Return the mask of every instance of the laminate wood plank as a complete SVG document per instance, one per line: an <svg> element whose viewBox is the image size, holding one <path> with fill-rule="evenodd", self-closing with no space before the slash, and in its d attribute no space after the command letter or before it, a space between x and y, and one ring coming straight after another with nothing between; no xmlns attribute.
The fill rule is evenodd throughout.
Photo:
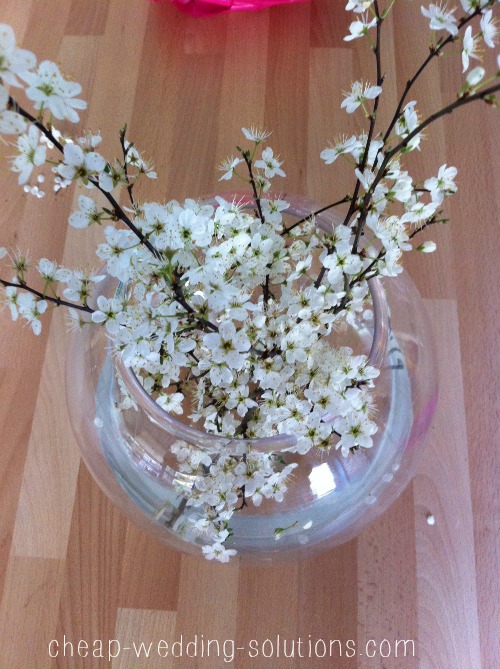
<svg viewBox="0 0 500 669"><path fill-rule="evenodd" d="M65 635L69 640L106 641L114 638L125 543L126 520L103 494L91 478L86 468L82 466L80 470L72 520L57 628L54 637L61 642ZM76 655L59 655L56 661L57 669L101 669L103 663L99 657L84 657Z"/></svg>
<svg viewBox="0 0 500 669"><path fill-rule="evenodd" d="M283 651L278 655L279 640L294 640L299 636L299 565L296 560L270 567L243 567L240 571L236 635L239 644L248 650L238 657L238 665L243 669L252 669L255 665L277 669L295 669L298 665L297 650L294 657L286 658ZM292 653L289 646L288 654Z"/></svg>
<svg viewBox="0 0 500 669"><path fill-rule="evenodd" d="M268 52L269 12L256 12L252 14L236 13L227 19L223 72L220 93L218 126L226 128L224 133L217 132L216 161L220 164L228 155L236 155L236 146L245 143L240 129L254 127L264 129L264 122ZM218 191L230 189L230 183L218 182L217 187Z"/></svg>
<svg viewBox="0 0 500 669"><path fill-rule="evenodd" d="M452 245L453 225L434 226L422 235L418 243L426 239L433 239L438 245L439 252L423 259L421 254L408 254L406 266L424 297L455 299L456 295L454 278ZM398 57L395 64L398 82L398 88L401 94L408 79L414 75L418 66L428 54L428 44L422 39L423 29L427 24L424 16L416 17L415 7L407 3L399 3L395 8L393 19L395 44ZM436 175L440 166L444 163L455 165L446 152L444 137L444 124L449 122L441 119L425 130L421 151L417 151L408 156L405 162L415 182L419 182ZM417 81L408 96L407 101L416 100L418 104L416 108L422 119L456 98L456 91L445 81L442 86L439 74L445 60L450 60L450 55L431 62L426 71L428 76ZM455 198L463 197L460 192ZM425 265L425 270L420 266ZM457 64L455 57L455 69Z"/></svg>
<svg viewBox="0 0 500 669"><path fill-rule="evenodd" d="M144 44L136 95L136 104L131 126L137 146L148 155L154 155L156 167L162 184L168 184L168 191L162 190L158 183L146 183L141 191L146 199L152 193L162 200L189 196L196 197L210 193L218 176L215 168L219 161L215 153L217 113L222 75L224 42L224 17L217 17L220 29L218 33L219 49L210 48L204 53L202 26L191 18L179 14L175 8L167 4L151 8L147 25L147 39ZM144 124L145 109L143 103L146 98L148 124Z"/></svg>
<svg viewBox="0 0 500 669"><path fill-rule="evenodd" d="M499 661L498 632L500 625L500 601L493 593L500 593L500 533L497 520L500 516L500 492L498 481L500 458L498 447L500 436L498 428L500 424L499 385L500 370L498 350L500 319L498 296L498 253L500 249L498 238L499 195L497 185L500 174L498 161L490 138L500 136L498 123L495 122L488 108L469 112L461 118L454 119L447 131L450 155L458 162L463 151L456 139L466 132L470 141L485 156L483 160L471 156L461 171L464 197L461 203L453 203L449 211L455 220L463 220L454 229L456 291L458 296L458 311L465 408L469 446L470 479L474 529L475 560L483 668L494 666ZM482 183L479 191L473 184Z"/></svg>
<svg viewBox="0 0 500 669"><path fill-rule="evenodd" d="M67 414L63 413L64 419L57 420L66 405L65 357L61 356L58 349L66 339L67 323L63 312L57 314L49 334L39 394L32 426L32 433L17 512L13 543L14 554L34 557L65 558L80 459L74 435ZM65 242L71 203L71 192L63 193L55 199L50 191L42 201L48 205L43 212L42 222L55 221L51 228L58 240L57 244L52 243L51 253L47 253L48 258L70 266L82 262L82 250L79 246L77 257L68 257L70 252L54 256L53 252ZM66 37L62 40L59 52L63 60L71 64L74 73L83 86L90 89L96 62L95 50L98 43L92 38ZM26 215L30 221L35 219L35 207L42 203L31 196L27 201ZM49 534L44 529L52 522L56 532ZM59 485L53 486L49 482L60 481ZM94 53L94 57L88 58L88 52ZM82 118L83 123L87 112L83 111ZM43 222L40 226L43 235Z"/></svg>
<svg viewBox="0 0 500 669"><path fill-rule="evenodd" d="M358 669L358 658L353 652L358 640L357 618L358 614L358 603L356 595L359 577L356 539L332 550L323 553L299 563L298 586L298 609L297 636L304 639L309 653L309 638L312 642L312 658L307 658L311 666L326 669L333 666L343 669ZM327 644L328 652L324 658L320 657L323 652L322 640ZM296 659L298 669L302 666L300 659Z"/></svg>
<svg viewBox="0 0 500 669"><path fill-rule="evenodd" d="M3 591L16 515L33 415L34 403L38 388L38 377L32 373L33 358L25 361L24 365L20 363L14 365L14 361L20 358L26 349L32 334L26 331L20 335L17 330L17 323L9 323L1 332L0 343L3 352L12 362L8 367L3 360L0 369L0 386L2 390L2 400L0 404L0 420L2 424L0 470L0 598ZM26 379L29 373L32 384L26 389Z"/></svg>
<svg viewBox="0 0 500 669"><path fill-rule="evenodd" d="M274 131L272 146L276 154L280 154L287 160L284 166L287 177L284 184L275 183L274 188L283 188L290 192L304 194L306 189L307 146L309 70L310 3L298 3L270 9L270 38L268 44L268 61L266 85L266 108L264 121L266 129Z"/></svg>
<svg viewBox="0 0 500 669"><path fill-rule="evenodd" d="M33 0L26 0L24 3L24 11L19 11L20 8L18 0L3 0L1 8L0 21L8 24L12 26L16 36L17 44L21 44L23 41L29 20L32 14L33 8Z"/></svg>
<svg viewBox="0 0 500 669"><path fill-rule="evenodd" d="M237 561L227 565L216 564L206 561L200 561L197 557L183 556L181 560L181 568L179 580L179 596L175 629L175 639L179 641L181 634L186 641L194 640L197 634L201 640L201 635L207 640L219 640L219 651L217 651L217 644L207 645L208 655L204 658L195 658L192 666L210 669L218 669L221 665L224 640L232 640L236 639L237 602L239 583L239 565ZM174 669L184 669L186 662L185 658L177 658L173 665Z"/></svg>
<svg viewBox="0 0 500 669"><path fill-rule="evenodd" d="M71 0L71 6L66 23L65 30L65 35L100 35L104 33L109 5L108 0L100 0L94 4L93 12L89 11L87 0Z"/></svg>
<svg viewBox="0 0 500 669"><path fill-rule="evenodd" d="M27 10L32 9L29 14L25 14L23 6L20 2L19 11L24 16L28 15L30 19L23 37L23 47L35 53L38 62L48 59L57 60L60 43L64 35L64 31L71 4L66 0L37 0L28 4ZM70 74L69 63L66 63L64 69L67 75ZM49 34L51 39L46 39Z"/></svg>
<svg viewBox="0 0 500 669"><path fill-rule="evenodd" d="M320 157L320 152L330 144L335 145L340 138L352 136L357 131L357 123L352 115L346 116L341 113L340 107L343 97L340 92L345 82L351 80L353 71L353 59L351 51L344 48L311 48L310 57L309 95L307 180L307 194L322 204L337 201L353 188L352 170L344 168L344 161L336 161L330 165L325 165ZM332 91L332 95L324 96L325 87ZM339 212L345 211L345 207L337 210ZM318 168L324 164L323 170Z"/></svg>
<svg viewBox="0 0 500 669"><path fill-rule="evenodd" d="M49 645L54 636L64 572L64 562L60 560L19 557L10 557L5 587L0 609L0 657L3 667L10 669L21 669L27 666L31 669L51 669L54 665L49 655Z"/></svg>
<svg viewBox="0 0 500 669"><path fill-rule="evenodd" d="M80 460L80 456L65 408L65 359L55 353L59 342L64 341L66 325L61 312L54 320L49 338L46 363L43 372L24 472L22 488L17 510L12 549L13 555L65 559ZM60 414L62 407L64 419L51 420L52 412ZM45 529L52 525L53 531L49 534Z"/></svg>
<svg viewBox="0 0 500 669"><path fill-rule="evenodd" d="M419 654L421 666L438 667L453 667L457 669L482 668L481 661L477 604L473 523L467 446L462 374L460 361L459 330L455 301L433 300L427 302L440 352L439 366L447 371L440 388L440 401L429 444L425 450L413 487L415 500L416 556L417 593L419 600L418 616L419 634ZM435 525L428 525L427 518L430 513L435 519Z"/></svg>
<svg viewBox="0 0 500 669"><path fill-rule="evenodd" d="M129 523L127 527L119 597L119 607L126 609L155 609L169 611L175 611L178 603L181 562L181 554L163 545ZM137 546L141 546L141 550L137 551Z"/></svg>
<svg viewBox="0 0 500 669"><path fill-rule="evenodd" d="M360 535L357 542L358 582L358 645L363 657L359 659L359 669L398 669L402 666L412 669L419 669L418 648L416 566L415 526L410 520L415 514L412 485L411 484L392 507ZM406 651L403 643L395 644L407 640L406 657L401 655ZM395 610L399 612L396 620L392 614ZM390 649L391 653L388 657L383 657ZM380 646L385 638L388 643ZM381 647L382 655L377 651ZM419 444L423 449L426 444Z"/></svg>
<svg viewBox="0 0 500 669"><path fill-rule="evenodd" d="M148 13L151 3L140 0L129 0L125 3L120 0L109 0L109 4L104 32L101 36L98 54L98 65L95 69L95 79L90 90L85 91L90 106L86 126L94 131L100 130L103 140L100 149L108 159L119 154L119 146L118 133L124 124L131 121L137 83L142 60L138 56L142 51L146 33ZM93 3L87 5L91 16L93 12Z"/></svg>
<svg viewBox="0 0 500 669"><path fill-rule="evenodd" d="M343 38L348 34L349 18L348 14L344 10L344 4L343 0L315 0L311 2L311 17L310 42L311 48L339 48L342 46L346 51L350 48Z"/></svg>
<svg viewBox="0 0 500 669"><path fill-rule="evenodd" d="M32 429L33 414L41 376L41 365L44 358L50 324L50 315L41 336L37 339L37 347L32 349L32 331L27 327L19 328L19 323L2 322L0 337L2 353L1 371L2 375L2 401L0 405L2 416L2 457L0 461L1 496L0 533L0 593L7 566L7 561L10 550L29 436ZM52 197L42 200L26 195L17 184L17 176L7 173L2 179L0 194L3 215L0 227L2 239L9 248L17 249L33 258L44 257L61 257L64 241L64 220L60 221L58 216L63 215L66 207L69 212L70 199L65 193L55 202ZM56 30L49 49L42 43L47 29L45 13L37 22L30 13L19 15L13 24L21 30L17 42L22 45L23 33L30 48L34 49L36 44L53 58L57 56L62 36ZM8 21L13 14L12 5L0 6L0 21ZM53 236L47 235L47 228L34 222L54 221ZM2 146L2 158L12 155L10 147ZM41 3L39 9L48 9L45 5Z"/></svg>
<svg viewBox="0 0 500 669"><path fill-rule="evenodd" d="M186 649L181 645L173 647L176 619L176 613L166 610L142 610L138 608L119 608L118 613L115 633L118 644L112 644L110 655L117 655L112 660L111 665L112 669L128 669L132 666L136 669L174 669L175 655ZM125 650L128 646L131 650Z"/></svg>

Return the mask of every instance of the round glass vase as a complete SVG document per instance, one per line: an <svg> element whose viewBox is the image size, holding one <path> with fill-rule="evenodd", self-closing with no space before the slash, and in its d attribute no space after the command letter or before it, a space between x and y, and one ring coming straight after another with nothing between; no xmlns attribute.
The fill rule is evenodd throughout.
<svg viewBox="0 0 500 669"><path fill-rule="evenodd" d="M422 299L406 271L397 277L370 280L371 302L353 325L328 337L333 345L349 345L355 353L364 353L380 371L374 390L377 429L371 449L360 449L346 457L333 447L328 453L312 449L304 457L285 451L297 441L295 435L281 435L260 439L229 439L206 433L168 414L147 394L134 375L113 352L113 344L103 326L91 325L72 333L67 360L67 399L70 418L86 465L101 489L130 519L164 543L188 553L202 555L201 546L214 540L194 531L194 524L202 515L202 509L188 505L195 478L182 473L170 446L180 440L215 457L221 445L234 447L236 454L257 450L281 454L286 462L298 462L283 501L264 500L258 508L250 502L240 511L236 511L229 522L233 533L225 547L236 549L240 558L261 565L282 557L296 557L341 544L357 535L396 500L414 475L425 435L436 407L438 393L432 333ZM318 209L314 203L302 198L286 197L291 206L286 213L287 225ZM328 210L316 217L317 226L327 231L340 220ZM110 297L122 288L109 276L99 285L102 293ZM134 402L134 407L122 408L123 386Z"/></svg>

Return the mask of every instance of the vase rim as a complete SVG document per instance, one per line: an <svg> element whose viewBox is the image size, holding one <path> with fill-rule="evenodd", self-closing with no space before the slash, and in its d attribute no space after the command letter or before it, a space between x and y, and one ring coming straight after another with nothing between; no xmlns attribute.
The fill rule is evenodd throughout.
<svg viewBox="0 0 500 669"><path fill-rule="evenodd" d="M212 451L221 447L238 449L247 447L262 452L276 452L292 448L298 442L295 435L281 434L268 437L251 438L225 437L209 433L179 420L160 406L151 396L141 384L132 369L124 364L121 356L115 356L115 362L118 371L126 387L139 407L147 414L152 421L179 439L208 451ZM368 282L373 308L373 336L367 363L380 369L384 362L389 332L389 320L388 307L383 287L380 279L374 276ZM293 201L293 214L301 218L319 207L307 197L283 196ZM329 210L316 217L318 225L327 232L330 226L342 221L337 215ZM213 196L200 199L208 205L214 202ZM249 194L234 193L228 194L220 194L235 197L245 196Z"/></svg>

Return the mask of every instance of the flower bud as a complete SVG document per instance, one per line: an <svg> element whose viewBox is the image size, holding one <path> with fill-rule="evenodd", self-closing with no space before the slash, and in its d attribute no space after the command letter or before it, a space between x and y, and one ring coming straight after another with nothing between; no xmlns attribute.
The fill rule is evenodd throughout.
<svg viewBox="0 0 500 669"><path fill-rule="evenodd" d="M477 86L481 82L484 77L485 73L485 69L481 66L477 66L470 71L466 78L467 84L471 87Z"/></svg>
<svg viewBox="0 0 500 669"><path fill-rule="evenodd" d="M431 253L435 251L436 249L436 243L433 241L426 241L417 247L417 250L426 253Z"/></svg>

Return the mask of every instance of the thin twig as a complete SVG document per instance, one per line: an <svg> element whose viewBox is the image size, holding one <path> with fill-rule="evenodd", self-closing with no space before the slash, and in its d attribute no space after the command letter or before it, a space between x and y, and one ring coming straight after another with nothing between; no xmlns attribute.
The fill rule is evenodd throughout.
<svg viewBox="0 0 500 669"><path fill-rule="evenodd" d="M99 184L98 180L91 177L89 180L97 189L101 191L113 208L117 217L136 235L141 243L158 259L163 259L162 255L138 228L134 224L111 194L103 189ZM64 146L56 139L51 130L19 105L10 95L9 97L9 106L15 109L15 111L35 125L54 145L60 152L64 154Z"/></svg>
<svg viewBox="0 0 500 669"><path fill-rule="evenodd" d="M440 38L435 48L431 48L430 53L420 66L412 77L408 80L393 117L383 138L384 146L388 139L397 121L401 114L403 106L407 98L409 92L422 73L433 59L439 56L445 47L456 40L456 36L450 35L445 39ZM492 0L484 6L476 8L473 13L462 18L457 27L459 31L487 7L494 4Z"/></svg>
<svg viewBox="0 0 500 669"><path fill-rule="evenodd" d="M127 156L130 149L132 145L129 143L129 147L125 147L125 137L127 128L126 124L120 132L120 142L122 149L124 158L123 167L126 181L127 185L127 190L132 207L136 208L135 207L135 202L132 191L135 183L130 183L128 171L128 167Z"/></svg>
<svg viewBox="0 0 500 669"><path fill-rule="evenodd" d="M384 78L382 74L381 57L381 27L384 19L380 16L377 0L375 0L374 7L377 19L377 33L376 43L373 49L376 62L376 68L377 86L382 86ZM373 109L370 118L370 125L365 148L359 169L362 175L368 162L370 147L374 132L379 101L379 95L374 99ZM361 185L359 177L356 182L354 191L349 208L344 220L343 225L349 225L350 220L356 209L358 196ZM357 245L362 232L362 227L358 221L355 237L353 242L352 253L356 253L357 249ZM320 286L327 268L323 265L314 284L317 289ZM333 254L334 247L327 250L327 255ZM363 202L363 208L365 205L366 193ZM341 300L344 302L348 294Z"/></svg>
<svg viewBox="0 0 500 669"><path fill-rule="evenodd" d="M382 74L381 61L381 28L383 20L380 15L377 0L375 0L374 7L377 19L377 33L376 44L374 50L376 60L377 82L377 86L382 87L384 78ZM361 175L363 173L368 161L369 151L374 131L380 95L378 95L374 101L373 109L370 120L370 126L365 150L360 168ZM357 247L362 231L362 227L358 224L355 237L352 248L352 254L357 253ZM359 193L360 181L359 178L356 184L357 191ZM349 224L350 216L345 222Z"/></svg>
<svg viewBox="0 0 500 669"><path fill-rule="evenodd" d="M89 313L94 313L93 309L84 305L80 305L66 301L56 296L57 297L48 296L24 283L15 283L6 281L0 278L0 283L5 287L14 287L20 289L22 289L35 295L43 300L56 304L56 306L64 306L73 308Z"/></svg>
<svg viewBox="0 0 500 669"><path fill-rule="evenodd" d="M335 202L325 206L309 214L305 217L294 223L290 226L288 228L284 228L282 232L281 231L281 236L285 235L289 233L295 228L316 216L330 209L350 201L352 197L348 194L343 198Z"/></svg>

